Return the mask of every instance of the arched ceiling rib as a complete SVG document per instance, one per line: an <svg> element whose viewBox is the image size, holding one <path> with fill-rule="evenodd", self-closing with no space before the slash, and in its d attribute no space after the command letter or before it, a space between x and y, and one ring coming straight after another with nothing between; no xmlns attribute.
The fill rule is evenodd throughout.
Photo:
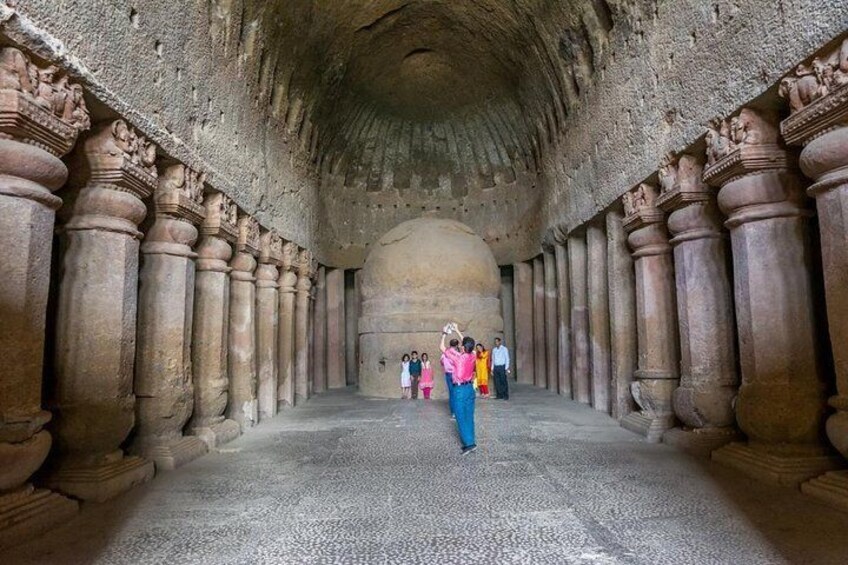
<svg viewBox="0 0 848 565"><path fill-rule="evenodd" d="M259 103L266 99L273 113L301 136L301 146L312 153L321 170L344 178L344 184L379 190L390 186L406 188L413 173L421 178L422 188L435 187L442 176L476 177L484 186L513 177L516 171L535 168L541 152L558 133L603 58L616 9L605 0L353 0L343 2L274 0L210 0L210 19L241 19L241 52L246 72L259 72Z"/></svg>

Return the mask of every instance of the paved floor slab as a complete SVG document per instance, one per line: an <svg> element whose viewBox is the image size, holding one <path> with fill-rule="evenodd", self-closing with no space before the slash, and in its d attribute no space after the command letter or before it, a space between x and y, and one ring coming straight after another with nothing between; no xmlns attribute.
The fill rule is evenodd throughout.
<svg viewBox="0 0 848 565"><path fill-rule="evenodd" d="M224 448L110 502L85 505L80 515L58 531L0 556L3 564L286 563L402 564L415 563L698 564L848 564L848 517L792 490L769 487L662 445L648 445L601 413L532 387L516 387L509 402L478 401L478 451L463 457L444 401L368 400L349 391L332 391L266 422Z"/></svg>

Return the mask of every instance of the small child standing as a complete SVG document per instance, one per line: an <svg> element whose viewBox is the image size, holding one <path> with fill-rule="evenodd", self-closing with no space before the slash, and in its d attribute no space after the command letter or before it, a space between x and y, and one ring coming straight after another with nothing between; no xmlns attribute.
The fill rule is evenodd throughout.
<svg viewBox="0 0 848 565"><path fill-rule="evenodd" d="M420 386L423 392L424 398L429 401L430 398L430 394L433 387L433 370L430 362L427 353L421 353L421 373Z"/></svg>
<svg viewBox="0 0 848 565"><path fill-rule="evenodd" d="M402 358L401 386L402 390L401 398L406 399L410 397L411 380L411 376L409 368L410 357L408 354L404 354Z"/></svg>

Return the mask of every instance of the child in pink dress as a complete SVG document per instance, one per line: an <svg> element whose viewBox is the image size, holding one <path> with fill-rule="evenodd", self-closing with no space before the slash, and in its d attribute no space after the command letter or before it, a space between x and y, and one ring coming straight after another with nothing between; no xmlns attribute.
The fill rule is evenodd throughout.
<svg viewBox="0 0 848 565"><path fill-rule="evenodd" d="M429 400L431 391L433 387L433 370L430 362L427 353L422 353L421 357L422 365L422 369L420 382L420 386L423 392L425 399Z"/></svg>

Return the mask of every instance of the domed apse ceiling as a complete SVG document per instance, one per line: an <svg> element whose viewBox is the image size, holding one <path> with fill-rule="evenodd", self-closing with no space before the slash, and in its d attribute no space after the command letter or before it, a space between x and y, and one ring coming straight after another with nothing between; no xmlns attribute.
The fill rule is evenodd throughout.
<svg viewBox="0 0 848 565"><path fill-rule="evenodd" d="M460 182L481 182L484 187L513 180L516 170L534 169L545 144L555 135L605 46L614 13L606 0L377 0L320 1L254 0L244 6L243 34L261 34L263 67L279 96L286 98L290 126L310 129L307 146L323 171L344 177L344 186L366 186L368 191L408 187L415 174L423 187L437 187L440 176L449 175ZM216 0L221 12L227 12L237 0Z"/></svg>
<svg viewBox="0 0 848 565"><path fill-rule="evenodd" d="M212 18L224 29L231 29L230 15L241 23L242 58L258 62L259 100L270 100L272 114L283 120L311 159L320 176L318 236L323 261L335 267L358 268L380 236L401 222L424 215L455 219L472 227L491 247L502 265L533 256L539 251L541 191L537 172L549 145L563 132L564 124L595 72L600 72L608 51L608 37L621 7L604 0L353 0L341 2L274 0L213 0ZM632 4L654 0L614 0Z"/></svg>

